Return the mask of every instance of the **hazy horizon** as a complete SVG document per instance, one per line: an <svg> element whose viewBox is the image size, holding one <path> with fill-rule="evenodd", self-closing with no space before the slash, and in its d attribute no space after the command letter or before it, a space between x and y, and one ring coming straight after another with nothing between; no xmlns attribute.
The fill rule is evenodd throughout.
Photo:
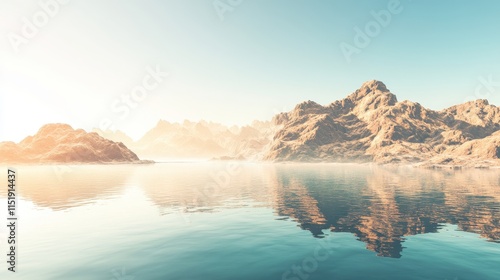
<svg viewBox="0 0 500 280"><path fill-rule="evenodd" d="M174 121L159 119L149 127L144 126L145 130L143 133L137 133L131 134L125 130L117 129L109 129L103 131L121 132L135 141L140 140L147 132L156 127L157 123L161 121L166 121L173 124L177 123L181 125L187 121L188 122L198 123L203 122L211 123L225 126L229 128L236 126L241 128L242 127L251 125L253 122L258 121L264 122L272 120L272 117L268 119L257 119L251 120L247 123L240 124L236 124L217 122L210 120L203 119L193 120L189 119L185 119L178 121ZM95 129L100 129L99 126L88 128L78 127L70 123L60 121L51 123L41 124L41 126L30 132L26 131L26 135L19 135L20 139L4 139L0 138L0 142L4 141L8 141L17 143L21 141L25 138L29 136L35 135L39 129L43 126L47 124L60 123L65 124L69 124L74 129L83 129L87 131L87 132L91 132ZM414 100L410 100L414 102L419 102ZM319 104L322 105L329 105L327 104ZM496 106L496 104L489 103ZM403 101L402 99L397 101ZM280 113L279 111L275 114ZM289 109L292 110L293 108Z"/></svg>
<svg viewBox="0 0 500 280"><path fill-rule="evenodd" d="M159 119L175 122L204 120L229 125L246 125L255 120L270 120L274 114L292 109L296 104L306 100L312 100L324 105L343 98L360 87L365 81L375 79L382 81L401 100L412 100L436 111L472 99L487 98L491 104L500 104L499 39L495 37L498 3L491 1L457 4L451 1L434 2L431 10L427 4L408 1L318 1L314 3L277 1L243 1L222 13L215 8L213 0L208 1L167 1L105 3L94 1L73 1L50 8L51 14L46 23L31 30L34 20L46 10L37 1L5 2L0 3L0 27L4 40L0 40L0 113L0 141L19 141L48 123L65 123L88 131L104 122L136 139L153 127ZM366 44L355 44L359 28L364 33L374 23L379 24ZM142 94L140 102L126 101L137 86L142 87L146 79L149 86ZM345 55L346 45L356 48L357 52Z"/></svg>

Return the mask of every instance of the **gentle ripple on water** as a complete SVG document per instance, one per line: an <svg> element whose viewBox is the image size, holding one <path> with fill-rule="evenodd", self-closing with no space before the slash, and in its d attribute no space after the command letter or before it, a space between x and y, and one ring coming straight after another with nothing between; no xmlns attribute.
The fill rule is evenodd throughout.
<svg viewBox="0 0 500 280"><path fill-rule="evenodd" d="M278 279L294 264L299 264L310 254L318 240L334 240L336 247L329 260L310 273L312 279L421 279L500 279L499 271L493 268L500 257L500 170L443 171L332 164L264 164L236 163L233 167L226 163L177 163L172 164L100 166L69 166L62 175L59 166L19 167L19 189L24 209L24 228L32 228L28 232L21 230L24 237L21 251L25 266L22 279L111 279L110 275L103 275L123 264L140 275L136 279ZM414 266L424 266L428 271L418 270ZM81 269L93 265L96 270Z"/></svg>

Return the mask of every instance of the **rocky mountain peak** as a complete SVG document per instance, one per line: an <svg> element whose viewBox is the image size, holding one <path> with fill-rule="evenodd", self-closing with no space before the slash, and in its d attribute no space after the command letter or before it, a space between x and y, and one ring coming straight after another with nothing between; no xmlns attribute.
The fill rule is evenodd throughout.
<svg viewBox="0 0 500 280"><path fill-rule="evenodd" d="M301 103L291 112L278 115L274 119L282 126L274 138L265 158L272 160L327 161L373 161L381 163L408 162L426 162L430 164L461 164L481 164L498 158L498 151L500 151L500 108L489 104L487 100L477 100L454 106L439 112L425 108L421 104L406 100L399 103L396 97L382 82L375 80L364 82L361 87L345 98L334 102L324 107L312 101ZM472 159L467 163L466 159Z"/></svg>
<svg viewBox="0 0 500 280"><path fill-rule="evenodd" d="M470 111L475 109L478 108L482 109L487 108L494 108L497 106L491 105L490 105L487 99L477 99L460 104L452 106L442 111Z"/></svg>
<svg viewBox="0 0 500 280"><path fill-rule="evenodd" d="M479 107L483 106L487 106L490 105L487 99L477 99L479 100L475 100L474 103L475 105Z"/></svg>
<svg viewBox="0 0 500 280"><path fill-rule="evenodd" d="M297 117L300 116L311 114L322 114L326 112L326 108L323 106L313 101L309 100L296 105L296 106L292 112L292 115Z"/></svg>
<svg viewBox="0 0 500 280"><path fill-rule="evenodd" d="M371 80L364 83L363 84L360 89L361 90L365 89L369 89L372 91L378 90L381 91L389 91L384 83L380 81L376 80Z"/></svg>
<svg viewBox="0 0 500 280"><path fill-rule="evenodd" d="M298 104L298 105L295 106L294 110L303 110L316 109L320 109L324 107L313 101L309 100Z"/></svg>
<svg viewBox="0 0 500 280"><path fill-rule="evenodd" d="M489 104L488 100L484 99L477 99L479 100L470 101L462 104L456 105L441 111L441 113L445 114L455 122L459 121L474 125L476 126L493 128L495 131L500 125L500 108ZM491 130L488 134L492 133Z"/></svg>
<svg viewBox="0 0 500 280"><path fill-rule="evenodd" d="M388 90L384 83L379 81L373 80L364 83L360 88L346 98L347 102L342 103L348 104L352 104L352 112L360 118L366 120L370 120L377 109L390 106L394 106L398 102L397 97Z"/></svg>
<svg viewBox="0 0 500 280"><path fill-rule="evenodd" d="M37 135L54 135L65 134L74 130L70 125L66 124L59 123L55 123L53 124L47 124L43 126L38 130Z"/></svg>
<svg viewBox="0 0 500 280"><path fill-rule="evenodd" d="M380 98L386 101L383 105L394 105L397 101L396 96L390 92L387 88L384 83L379 81L373 80L364 83L360 88L346 98L356 104L362 102L366 102L370 103L374 100ZM368 99L372 101L366 101L365 99Z"/></svg>

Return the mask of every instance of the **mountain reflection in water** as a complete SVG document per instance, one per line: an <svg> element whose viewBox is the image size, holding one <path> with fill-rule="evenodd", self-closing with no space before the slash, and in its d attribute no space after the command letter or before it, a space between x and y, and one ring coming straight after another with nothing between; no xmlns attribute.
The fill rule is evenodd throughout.
<svg viewBox="0 0 500 280"><path fill-rule="evenodd" d="M292 172L278 168L276 188L278 193L276 207L278 214L291 217L299 223L301 228L308 230L316 237L322 237L324 231L329 230L333 232L351 232L368 245L367 249L374 251L380 256L397 258L401 257L405 236L437 232L444 223L457 224L460 230L477 233L490 241L500 242L500 174L497 170L487 171L437 171L408 169L368 168L361 171L344 167L337 170L315 172L308 168L301 167Z"/></svg>
<svg viewBox="0 0 500 280"><path fill-rule="evenodd" d="M333 164L260 164L236 163L236 173L228 174L228 163L179 163L174 164L100 166L70 166L67 173L62 176L51 167L25 167L19 181L21 195L37 205L58 210L74 207L100 199L111 199L129 185L140 187L153 204L159 208L158 215L168 215L177 213L216 212L226 208L259 207L272 207L277 215L276 224L292 221L303 229L311 232L313 237L322 238L326 232L350 232L380 256L398 258L403 255L405 236L436 232L445 224L456 224L460 230L479 234L489 242L500 242L500 170L466 170L462 171L428 170L401 167L397 168Z"/></svg>

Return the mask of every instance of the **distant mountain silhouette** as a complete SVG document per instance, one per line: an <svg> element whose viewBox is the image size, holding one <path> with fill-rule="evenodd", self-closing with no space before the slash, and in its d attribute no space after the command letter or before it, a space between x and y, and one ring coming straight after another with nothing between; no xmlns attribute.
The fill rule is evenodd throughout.
<svg viewBox="0 0 500 280"><path fill-rule="evenodd" d="M142 138L135 142L121 132L103 131L96 129L93 130L102 136L117 141L127 141L127 146L129 147L142 157L154 159L179 158L222 158L257 159L262 158L265 146L270 143L273 133L271 122L267 122L255 121L250 125L239 127L238 126L228 127L221 124L203 121L197 122L192 122L187 120L181 123L172 123L164 120L160 120L155 127L148 131Z"/></svg>

